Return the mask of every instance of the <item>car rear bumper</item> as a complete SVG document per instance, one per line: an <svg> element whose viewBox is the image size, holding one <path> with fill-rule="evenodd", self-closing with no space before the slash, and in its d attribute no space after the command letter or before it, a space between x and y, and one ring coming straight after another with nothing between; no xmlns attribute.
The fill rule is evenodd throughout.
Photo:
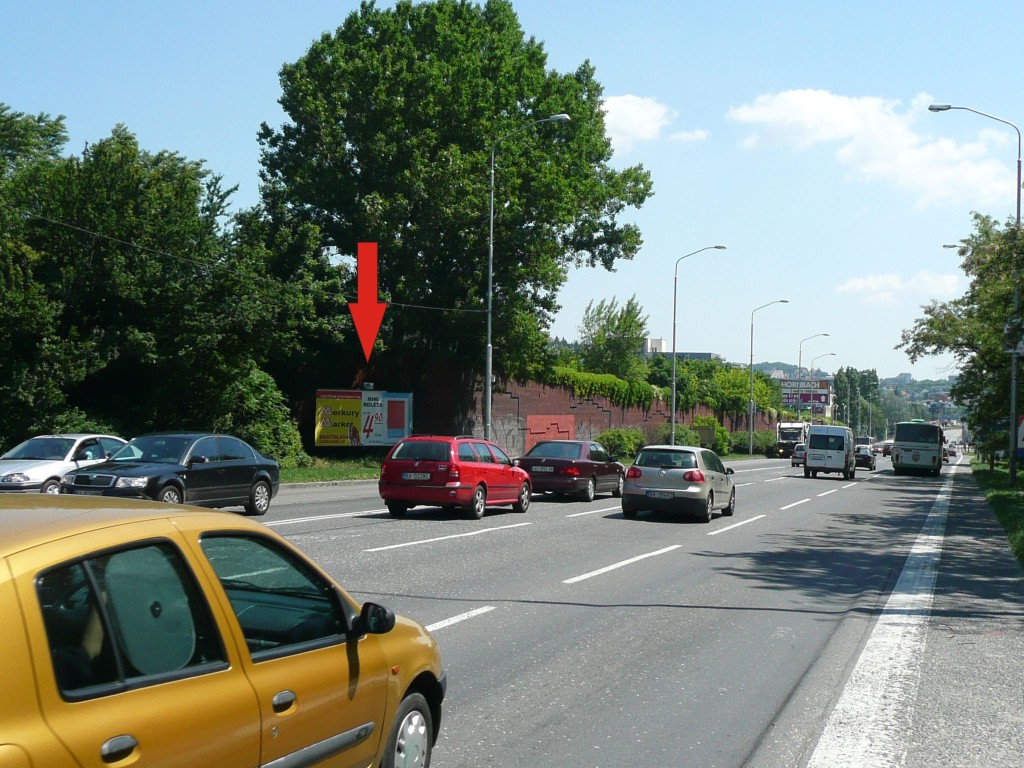
<svg viewBox="0 0 1024 768"><path fill-rule="evenodd" d="M530 473L532 492L577 493L585 490L590 478L585 476L560 476Z"/></svg>
<svg viewBox="0 0 1024 768"><path fill-rule="evenodd" d="M470 506L475 486L467 484L452 484L442 486L398 485L389 484L379 487L379 493L384 502L397 502L415 505L440 506L452 505L461 506Z"/></svg>
<svg viewBox="0 0 1024 768"><path fill-rule="evenodd" d="M660 498L648 496L646 491L649 490L655 493L660 493L655 489L645 489L644 492L623 493L622 500L622 506L637 510L649 510L693 514L702 513L706 508L708 499L705 495L676 490L664 492L673 494L672 498Z"/></svg>

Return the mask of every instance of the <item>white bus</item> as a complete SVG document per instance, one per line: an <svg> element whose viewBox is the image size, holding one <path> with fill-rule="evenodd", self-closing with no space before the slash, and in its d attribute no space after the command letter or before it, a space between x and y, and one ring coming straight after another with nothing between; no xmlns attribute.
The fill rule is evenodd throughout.
<svg viewBox="0 0 1024 768"><path fill-rule="evenodd" d="M942 454L944 435L940 425L921 420L896 423L891 456L895 475L899 475L910 472L928 472L936 476L940 474L943 461Z"/></svg>

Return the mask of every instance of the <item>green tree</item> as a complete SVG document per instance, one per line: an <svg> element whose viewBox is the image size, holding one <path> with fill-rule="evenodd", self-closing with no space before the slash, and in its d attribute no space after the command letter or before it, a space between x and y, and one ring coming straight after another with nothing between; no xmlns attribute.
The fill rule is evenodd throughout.
<svg viewBox="0 0 1024 768"><path fill-rule="evenodd" d="M493 322L496 372L525 377L548 365L547 332L570 266L614 268L619 259L632 259L642 243L637 226L619 221L624 209L641 206L651 193L650 175L640 166L613 170L602 108L602 89L589 62L566 74L549 69L543 44L525 36L509 0L490 0L482 5L460 0L415 3L401 0L388 10L365 1L334 33L323 34L297 62L283 66L281 104L289 120L277 129L264 124L260 132L264 179L289 207L317 225L323 246L351 256L361 240L380 244L379 286L390 302L375 364L409 380L429 365L452 364L482 369L485 333L491 152L495 159ZM571 116L568 124L530 124L561 112ZM354 356L346 362L352 367L363 362Z"/></svg>
<svg viewBox="0 0 1024 768"><path fill-rule="evenodd" d="M617 299L601 300L595 305L593 301L588 302L579 330L582 366L585 370L596 373L609 373L627 381L647 380L648 366L642 351L647 332L647 318L634 295L620 308Z"/></svg>
<svg viewBox="0 0 1024 768"><path fill-rule="evenodd" d="M1009 399L1010 357L1006 352L1008 345L1021 337L1020 322L1013 315L1013 283L1019 273L1021 242L1013 224L1001 229L995 219L974 213L974 232L961 242L961 268L970 280L968 289L962 297L946 302L933 301L922 308L923 316L917 319L911 329L904 330L897 348L903 348L912 362L929 355L946 353L953 354L960 375L949 391L954 400L965 405L970 422L982 428L1006 422Z"/></svg>
<svg viewBox="0 0 1024 768"><path fill-rule="evenodd" d="M222 428L259 437L277 435L278 443L257 442L270 455L295 456L296 429L272 382L258 370L274 348L289 346L295 289L269 277L267 252L235 242L222 225L230 192L202 165L170 152L146 153L127 129L118 125L109 138L87 147L81 157L43 158L17 171L10 181L10 201L24 220L13 243L4 243L5 263L20 265L22 272L8 271L24 305L36 307L38 325L16 343L35 348L21 356L33 365L3 358L23 396L20 401L31 409L32 421L23 429L36 430L71 421L110 423L126 434L173 427ZM34 371L38 381L28 386L25 371Z"/></svg>

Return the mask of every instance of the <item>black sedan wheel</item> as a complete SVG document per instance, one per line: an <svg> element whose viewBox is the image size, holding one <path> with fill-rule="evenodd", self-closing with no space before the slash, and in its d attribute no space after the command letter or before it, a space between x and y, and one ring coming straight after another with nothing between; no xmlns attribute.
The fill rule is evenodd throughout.
<svg viewBox="0 0 1024 768"><path fill-rule="evenodd" d="M244 508L248 515L262 516L268 511L271 499L271 490L269 485L266 481L260 480L255 483L251 491L250 497Z"/></svg>
<svg viewBox="0 0 1024 768"><path fill-rule="evenodd" d="M168 485L161 489L157 496L157 501L168 503L178 504L182 502L182 495L178 488L172 485Z"/></svg>
<svg viewBox="0 0 1024 768"><path fill-rule="evenodd" d="M592 477L588 479L587 485L584 490L580 494L580 498L587 502L591 502L595 498L596 490L596 486L595 479Z"/></svg>

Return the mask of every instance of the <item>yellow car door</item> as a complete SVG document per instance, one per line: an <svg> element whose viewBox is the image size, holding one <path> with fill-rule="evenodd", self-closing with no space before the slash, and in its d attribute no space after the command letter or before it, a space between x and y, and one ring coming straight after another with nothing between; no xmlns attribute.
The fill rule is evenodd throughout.
<svg viewBox="0 0 1024 768"><path fill-rule="evenodd" d="M227 605L238 621L233 628L239 645L246 649L241 666L256 692L262 724L262 765L277 760L335 768L369 765L387 734L383 725L391 673L376 636L349 637L349 629L356 611L323 575L295 551L268 536L238 532L227 534L204 534L198 543L223 589Z"/></svg>

